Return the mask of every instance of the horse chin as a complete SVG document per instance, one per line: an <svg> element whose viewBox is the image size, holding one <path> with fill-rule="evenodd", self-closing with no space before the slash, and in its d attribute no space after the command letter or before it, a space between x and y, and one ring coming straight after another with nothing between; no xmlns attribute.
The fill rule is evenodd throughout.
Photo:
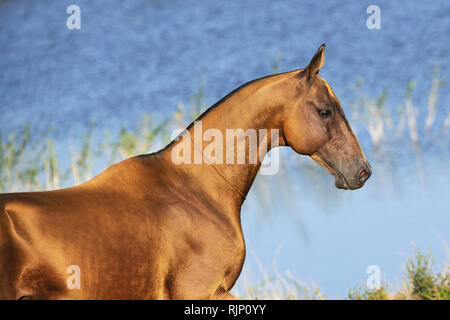
<svg viewBox="0 0 450 320"><path fill-rule="evenodd" d="M336 174L335 177L335 184L336 188L346 190L355 190L361 188L364 184L364 182L360 184L349 184L346 179L345 180L341 174Z"/></svg>
<svg viewBox="0 0 450 320"><path fill-rule="evenodd" d="M335 175L335 187L339 189L348 190L349 188L349 187L346 181L339 176L340 175Z"/></svg>

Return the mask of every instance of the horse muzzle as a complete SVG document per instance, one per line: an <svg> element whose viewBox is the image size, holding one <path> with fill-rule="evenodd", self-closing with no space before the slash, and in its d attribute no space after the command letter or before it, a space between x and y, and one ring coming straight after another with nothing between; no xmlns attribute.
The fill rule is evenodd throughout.
<svg viewBox="0 0 450 320"><path fill-rule="evenodd" d="M335 177L335 186L340 189L349 190L347 189L353 190L361 188L370 177L372 173L371 167L369 163L366 163L356 171L356 174L345 175L340 171L336 170L334 175Z"/></svg>

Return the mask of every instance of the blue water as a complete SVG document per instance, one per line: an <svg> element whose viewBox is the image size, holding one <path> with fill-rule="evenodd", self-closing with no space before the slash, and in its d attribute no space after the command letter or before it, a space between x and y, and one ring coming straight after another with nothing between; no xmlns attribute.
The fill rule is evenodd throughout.
<svg viewBox="0 0 450 320"><path fill-rule="evenodd" d="M370 30L366 29L366 7L374 1L322 1L320 6L316 1L210 1L200 4L194 0L160 1L75 1L81 8L82 30L67 30L65 8L74 1L36 1L17 0L0 2L0 106L2 114L2 125L15 126L26 120L40 123L51 120L64 125L64 129L77 129L94 115L107 126L114 126L126 119L131 121L144 112L155 111L161 113L174 112L179 101L188 102L203 77L210 102L214 102L244 82L268 74L279 53L282 57L280 72L305 67L321 43L327 43L325 68L321 72L344 102L352 95L351 86L358 77L365 77L368 86L375 95L388 85L393 99L402 99L406 82L415 77L419 82L416 94L419 99L428 88L432 65L442 63L442 74L449 74L448 44L450 4L444 0L429 3L421 1L394 2L390 1L378 1L382 11L382 30ZM448 101L448 92L443 101Z"/></svg>
<svg viewBox="0 0 450 320"><path fill-rule="evenodd" d="M348 104L356 96L352 86L360 76L366 80L365 92L372 97L378 96L384 88L389 88L389 108L393 110L403 103L408 80L417 79L413 99L419 110L422 124L431 83L431 69L439 62L442 77L449 76L450 3L446 0L426 1L320 1L309 0L303 1L208 1L178 0L128 1L110 0L50 1L2 0L0 6L0 132L8 132L27 122L39 128L54 122L61 144L81 134L92 117L96 118L101 129L117 130L122 124L134 124L142 113L150 112L161 118L176 111L178 101L188 105L203 80L207 100L212 104L242 83L271 73L273 64L278 60L280 72L305 67L321 43L326 42L326 62L321 74L332 86L348 112ZM383 275L394 281L401 277L401 265L412 251L412 241L424 248L432 247L437 264L447 262L444 243L449 241L449 192L448 145L423 157L421 166L413 153L390 148L391 155L399 153L395 167L372 155L373 177L362 190L351 192L335 191L331 176L310 176L302 172L295 179L281 178L283 187L295 193L268 206L270 213L265 212L258 203L262 198L255 188L243 208L243 222L249 254L247 267L254 267L253 251L269 274L274 272L271 267L277 248L281 247L276 259L279 271L290 269L297 279L314 280L329 297L344 296L349 289L366 278L365 270L369 264L379 264ZM66 25L66 7L75 3L81 7L82 30L67 30ZM436 128L440 128L448 111L450 92L448 84L442 87L439 95ZM369 4L378 4L381 9L381 30L367 30L366 25L366 9ZM371 150L370 138L363 129L356 128L363 148ZM263 185L280 186L280 177L259 177ZM301 157L284 150L283 158ZM403 142L395 148L409 148ZM440 138L448 141L448 135Z"/></svg>

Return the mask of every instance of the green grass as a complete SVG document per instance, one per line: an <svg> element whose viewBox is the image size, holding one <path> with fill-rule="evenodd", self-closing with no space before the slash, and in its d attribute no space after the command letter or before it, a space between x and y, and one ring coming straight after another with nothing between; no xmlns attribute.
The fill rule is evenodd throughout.
<svg viewBox="0 0 450 320"><path fill-rule="evenodd" d="M405 271L402 287L390 290L390 285L387 283L382 284L379 289L374 290L370 290L363 285L350 291L348 295L348 299L357 300L450 300L449 265L444 265L438 273L433 271L433 261L431 251L425 255L418 249L414 249L414 255L406 262Z"/></svg>
<svg viewBox="0 0 450 320"><path fill-rule="evenodd" d="M401 285L395 287L386 280L382 283L378 289L369 289L365 283L356 286L349 290L347 297L333 297L333 299L364 300L450 300L450 289L449 274L450 268L448 264L441 266L439 272L433 271L433 261L431 251L425 255L416 247L413 255L405 262L405 269ZM273 276L268 276L260 267L264 280L257 282L247 279L252 277L253 273L249 270L242 276L246 277L240 287L236 288L232 291L238 298L251 300L272 299L288 300L291 299L304 299L311 300L332 298L326 295L319 287L316 283L307 284L298 279L294 278L289 272L279 273L276 269Z"/></svg>

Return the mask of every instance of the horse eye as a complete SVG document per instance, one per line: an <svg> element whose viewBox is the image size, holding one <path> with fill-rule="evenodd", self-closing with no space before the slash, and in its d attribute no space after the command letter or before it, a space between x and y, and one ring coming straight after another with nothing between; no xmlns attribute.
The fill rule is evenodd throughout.
<svg viewBox="0 0 450 320"><path fill-rule="evenodd" d="M319 113L320 117L325 118L329 117L331 115L331 111L329 110L319 110Z"/></svg>

